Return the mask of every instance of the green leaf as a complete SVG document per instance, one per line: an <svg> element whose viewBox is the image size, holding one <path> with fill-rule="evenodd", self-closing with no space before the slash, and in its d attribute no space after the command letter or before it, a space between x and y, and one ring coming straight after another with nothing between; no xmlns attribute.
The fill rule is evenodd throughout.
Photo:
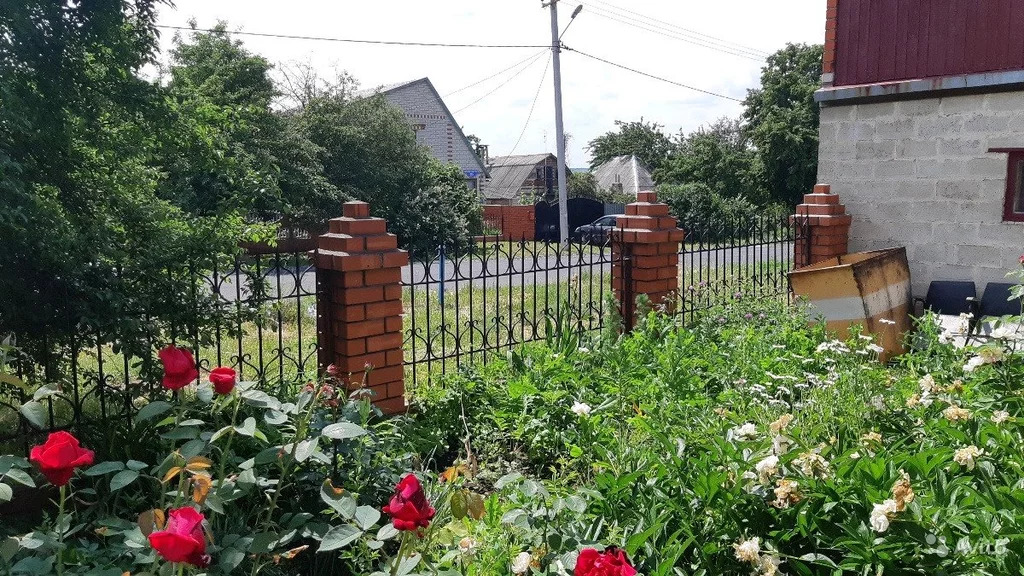
<svg viewBox="0 0 1024 576"><path fill-rule="evenodd" d="M136 423L149 420L165 413L173 408L173 405L165 401L154 401L142 407L136 415L135 420Z"/></svg>
<svg viewBox="0 0 1024 576"><path fill-rule="evenodd" d="M450 502L452 516L457 520L463 520L468 514L468 499L465 491L459 490L452 494Z"/></svg>
<svg viewBox="0 0 1024 576"><path fill-rule="evenodd" d="M275 532L262 532L254 535L253 539L249 546L249 552L251 553L260 554L272 551L276 544L279 538L278 534Z"/></svg>
<svg viewBox="0 0 1024 576"><path fill-rule="evenodd" d="M287 421L287 415L280 411L271 409L266 411L264 415L265 421L269 424L275 426L283 424Z"/></svg>
<svg viewBox="0 0 1024 576"><path fill-rule="evenodd" d="M357 539L362 535L362 531L354 526L346 524L334 527L323 537L318 552L324 552L339 549L349 544Z"/></svg>
<svg viewBox="0 0 1024 576"><path fill-rule="evenodd" d="M354 438L365 435L368 433L365 429L358 425L348 422L339 422L326 426L322 431L322 435L329 438L337 440L342 440Z"/></svg>
<svg viewBox="0 0 1024 576"><path fill-rule="evenodd" d="M280 409L281 404L279 400L262 391L251 389L249 390L245 390L240 394L247 404L261 408L267 408L275 410Z"/></svg>
<svg viewBox="0 0 1024 576"><path fill-rule="evenodd" d="M110 488L112 492L119 490L127 486L136 480L139 476L139 472L134 470L123 470L112 476L110 483Z"/></svg>
<svg viewBox="0 0 1024 576"><path fill-rule="evenodd" d="M13 489L9 485L4 483L0 483L0 502L9 502L13 497Z"/></svg>
<svg viewBox="0 0 1024 576"><path fill-rule="evenodd" d="M140 471L148 467L147 463L136 460L129 460L126 464L129 469Z"/></svg>
<svg viewBox="0 0 1024 576"><path fill-rule="evenodd" d="M391 539L397 536L400 532L394 526L392 523L388 523L380 528L377 533L375 537L377 540L384 541Z"/></svg>
<svg viewBox="0 0 1024 576"><path fill-rule="evenodd" d="M25 557L18 561L11 569L11 574L26 574L35 576L41 574L51 574L54 560L53 554L48 557L44 558L33 556Z"/></svg>
<svg viewBox="0 0 1024 576"><path fill-rule="evenodd" d="M118 461L105 461L91 467L84 471L84 475L89 476L98 476L118 471L124 470L125 464Z"/></svg>
<svg viewBox="0 0 1024 576"><path fill-rule="evenodd" d="M0 542L0 559L3 559L5 563L8 563L20 549L20 544L17 538L9 537Z"/></svg>
<svg viewBox="0 0 1024 576"><path fill-rule="evenodd" d="M3 476L7 479L12 480L20 484L30 487L36 487L35 483L31 476L25 471L18 469L11 469Z"/></svg>
<svg viewBox="0 0 1024 576"><path fill-rule="evenodd" d="M239 434L245 436L251 437L255 435L256 429L256 422L255 418L251 417L247 417L240 426L235 426L235 431Z"/></svg>
<svg viewBox="0 0 1024 576"><path fill-rule="evenodd" d="M381 515L380 511L373 507L364 505L357 508L355 512L355 520L357 525L363 530L367 530L373 526L380 519Z"/></svg>
<svg viewBox="0 0 1024 576"><path fill-rule="evenodd" d="M245 557L245 552L236 548L229 548L220 551L218 555L219 559L219 565L224 568L225 573L231 572L241 564Z"/></svg>
<svg viewBox="0 0 1024 576"><path fill-rule="evenodd" d="M22 404L19 411L28 422L37 428L44 429L48 427L48 412L45 406L39 402L34 400Z"/></svg>
<svg viewBox="0 0 1024 576"><path fill-rule="evenodd" d="M404 559L399 565L397 573L397 576L404 576L408 574L419 565L422 556L418 553L415 553Z"/></svg>
<svg viewBox="0 0 1024 576"><path fill-rule="evenodd" d="M223 427L213 434L210 439L210 443L214 443L215 441L223 436L236 428L230 425L228 425Z"/></svg>

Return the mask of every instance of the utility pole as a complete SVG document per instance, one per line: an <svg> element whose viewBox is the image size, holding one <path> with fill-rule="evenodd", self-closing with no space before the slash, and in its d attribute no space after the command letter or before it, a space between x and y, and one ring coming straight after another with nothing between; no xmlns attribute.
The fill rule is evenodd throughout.
<svg viewBox="0 0 1024 576"><path fill-rule="evenodd" d="M557 159L557 177L559 196L559 216L560 240L563 245L568 243L569 236L567 206L567 191L565 157L565 147L562 104L560 60L561 44L558 23L557 4L558 0L549 0L548 4L541 4L550 8L552 47L552 54L554 89L556 139Z"/></svg>

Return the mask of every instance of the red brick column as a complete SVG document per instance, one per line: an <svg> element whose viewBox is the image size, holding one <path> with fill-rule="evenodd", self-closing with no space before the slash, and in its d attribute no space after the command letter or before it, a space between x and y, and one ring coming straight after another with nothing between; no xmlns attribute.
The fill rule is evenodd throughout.
<svg viewBox="0 0 1024 576"><path fill-rule="evenodd" d="M684 239L684 231L678 228L676 219L669 216L669 206L663 203L659 203L655 192L639 192L635 203L627 204L625 214L617 218L617 227L612 233L612 252L613 262L612 277L613 289L622 307L622 316L627 330L632 328L636 322L635 300L638 295L646 294L654 305L666 305L671 311L675 305L675 293L679 285L679 243Z"/></svg>
<svg viewBox="0 0 1024 576"><path fill-rule="evenodd" d="M837 20L838 0L827 0L826 7L826 27L822 66L823 72L823 76L822 81L823 85L829 86L833 85L836 59L836 28Z"/></svg>
<svg viewBox="0 0 1024 576"><path fill-rule="evenodd" d="M804 202L796 207L796 214L790 218L797 230L794 246L794 263L797 268L806 266L848 253L849 228L852 222L852 216L846 213L846 207L839 202L839 195L831 193L829 185L816 184L813 193L804 195Z"/></svg>
<svg viewBox="0 0 1024 576"><path fill-rule="evenodd" d="M319 363L322 370L333 363L351 389L362 386L372 390L372 402L387 414L405 411L403 337L402 331L401 268L409 263L408 252L397 249L397 237L387 233L385 219L369 217L369 205L363 202L348 202L343 205L343 217L329 220L329 233L319 236L317 258ZM365 383L363 377L366 367L373 367Z"/></svg>

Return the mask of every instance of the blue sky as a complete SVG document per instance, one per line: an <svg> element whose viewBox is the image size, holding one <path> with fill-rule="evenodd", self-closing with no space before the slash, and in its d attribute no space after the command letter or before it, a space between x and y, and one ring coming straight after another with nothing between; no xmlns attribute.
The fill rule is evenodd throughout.
<svg viewBox="0 0 1024 576"><path fill-rule="evenodd" d="M761 0L583 0L584 9L563 38L566 45L605 59L713 92L738 98L757 85L761 65L757 53L774 51L788 42L821 43L824 32L825 0L786 0L778 3ZM232 29L293 35L436 42L545 45L550 43L549 12L533 0L390 0L365 2L310 0L177 0L174 7L161 10L159 24L183 25L192 17L203 28L225 19ZM567 155L569 166L585 165L589 160L584 149L589 140L614 128L614 120L649 119L665 125L667 132L689 131L724 115L737 116L742 108L738 103L639 76L569 52L562 55L565 126L571 137ZM307 61L327 74L335 66L353 74L364 88L427 76L443 96L541 52L538 48L494 49L414 48L244 37L247 46L274 62ZM515 153L554 152L553 93L550 68L542 81L547 55L444 99L452 111L461 109L494 89L494 93L454 115L463 128L490 145L492 155L508 154L523 133ZM562 28L579 0L559 0ZM525 122L539 86L541 90L529 125ZM168 47L172 35L167 32L162 43Z"/></svg>

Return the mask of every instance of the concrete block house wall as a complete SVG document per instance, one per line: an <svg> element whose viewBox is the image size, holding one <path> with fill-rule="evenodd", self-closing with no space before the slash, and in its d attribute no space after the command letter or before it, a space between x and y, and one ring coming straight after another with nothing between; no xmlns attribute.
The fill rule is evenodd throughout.
<svg viewBox="0 0 1024 576"><path fill-rule="evenodd" d="M842 198L853 218L849 244L850 252L906 245L915 295L924 295L931 280L974 280L980 292L988 281L1005 281L1005 273L1016 266L1024 247L1024 221L1007 206L1007 196L1018 193L1014 186L1024 144L1024 36L1017 32L1024 23L1024 2L1005 3L998 0L828 0L823 87L816 95L821 107L818 181L827 184Z"/></svg>
<svg viewBox="0 0 1024 576"><path fill-rule="evenodd" d="M435 158L444 163L457 165L466 176L469 186L475 190L480 190L480 184L486 177L487 172L483 162L467 138L429 79L423 78L418 80L385 87L378 90L392 105L402 110L416 134L417 142L429 148Z"/></svg>

